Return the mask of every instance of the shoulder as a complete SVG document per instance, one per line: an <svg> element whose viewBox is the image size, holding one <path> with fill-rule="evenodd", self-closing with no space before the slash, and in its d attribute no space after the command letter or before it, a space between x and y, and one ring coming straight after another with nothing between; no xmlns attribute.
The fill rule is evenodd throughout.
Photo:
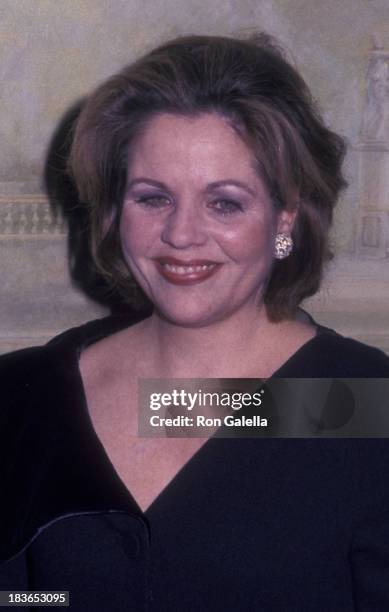
<svg viewBox="0 0 389 612"><path fill-rule="evenodd" d="M92 321L70 329L56 336L45 345L23 349L6 354L0 356L0 377L2 397L0 415L3 424L8 415L14 417L16 408L19 415L31 412L35 406L34 412L39 409L40 415L49 405L48 398L61 392L76 374L75 368L80 350L89 343L109 335L132 324L133 318L121 317L108 317Z"/></svg>
<svg viewBox="0 0 389 612"><path fill-rule="evenodd" d="M317 324L317 335L307 342L285 365L276 375L280 377L335 378L339 377L350 378L389 378L389 356L377 348L370 346L349 337L345 337L333 330Z"/></svg>
<svg viewBox="0 0 389 612"><path fill-rule="evenodd" d="M382 351L375 347L370 346L351 338L345 337L335 332L321 328L317 337L317 350L320 354L323 363L323 367L329 371L334 371L336 376L349 377L378 378L385 377L389 377L389 357Z"/></svg>
<svg viewBox="0 0 389 612"><path fill-rule="evenodd" d="M25 371L36 371L39 367L46 364L47 359L51 360L51 356L58 355L72 349L76 350L94 341L107 336L121 330L137 321L137 316L122 316L110 316L100 319L93 320L62 332L53 338L45 345L27 348L0 355L0 374L3 376L17 372L21 373Z"/></svg>

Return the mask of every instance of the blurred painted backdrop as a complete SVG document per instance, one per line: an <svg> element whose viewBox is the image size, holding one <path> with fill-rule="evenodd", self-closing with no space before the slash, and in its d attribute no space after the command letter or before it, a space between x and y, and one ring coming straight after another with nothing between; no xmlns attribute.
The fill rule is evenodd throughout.
<svg viewBox="0 0 389 612"><path fill-rule="evenodd" d="M350 185L338 207L332 238L336 256L328 270L321 294L305 306L322 322L389 351L389 0L212 0L53 0L0 0L0 262L1 286L0 319L0 351L41 343L59 331L105 313L104 307L89 298L71 282L68 270L66 224L48 203L44 175L50 172L49 147L63 117L94 86L140 54L164 40L177 35L195 33L243 35L254 30L265 30L278 37L309 84L329 125L346 137L349 144L346 172Z"/></svg>

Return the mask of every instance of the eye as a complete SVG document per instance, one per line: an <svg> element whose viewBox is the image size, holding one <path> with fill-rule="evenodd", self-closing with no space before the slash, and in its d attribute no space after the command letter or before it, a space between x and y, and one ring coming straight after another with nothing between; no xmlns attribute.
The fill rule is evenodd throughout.
<svg viewBox="0 0 389 612"><path fill-rule="evenodd" d="M145 195L139 196L134 198L134 201L148 208L161 208L165 206L170 204L170 200L167 196L160 194L155 194L151 195Z"/></svg>
<svg viewBox="0 0 389 612"><path fill-rule="evenodd" d="M210 205L218 214L225 215L230 215L243 211L242 207L240 203L236 201L227 199L221 199L213 201Z"/></svg>

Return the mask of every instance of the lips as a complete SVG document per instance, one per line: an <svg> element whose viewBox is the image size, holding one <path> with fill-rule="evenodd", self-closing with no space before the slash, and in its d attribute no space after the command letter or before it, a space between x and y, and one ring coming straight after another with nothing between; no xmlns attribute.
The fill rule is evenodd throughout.
<svg viewBox="0 0 389 612"><path fill-rule="evenodd" d="M179 285L189 285L205 281L213 275L219 269L222 264L218 262L207 260L187 260L189 261L180 260L170 257L163 257L155 259L157 269L164 279L171 283Z"/></svg>

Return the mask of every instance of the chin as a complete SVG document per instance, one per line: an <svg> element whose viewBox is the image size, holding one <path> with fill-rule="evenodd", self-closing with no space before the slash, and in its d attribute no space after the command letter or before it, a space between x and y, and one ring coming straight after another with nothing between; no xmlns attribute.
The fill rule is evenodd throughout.
<svg viewBox="0 0 389 612"><path fill-rule="evenodd" d="M185 308L176 308L162 307L155 304L155 311L161 319L167 321L173 325L189 328L198 328L205 327L222 319L224 316L218 316L217 313L202 310L195 304L191 307L186 306Z"/></svg>

